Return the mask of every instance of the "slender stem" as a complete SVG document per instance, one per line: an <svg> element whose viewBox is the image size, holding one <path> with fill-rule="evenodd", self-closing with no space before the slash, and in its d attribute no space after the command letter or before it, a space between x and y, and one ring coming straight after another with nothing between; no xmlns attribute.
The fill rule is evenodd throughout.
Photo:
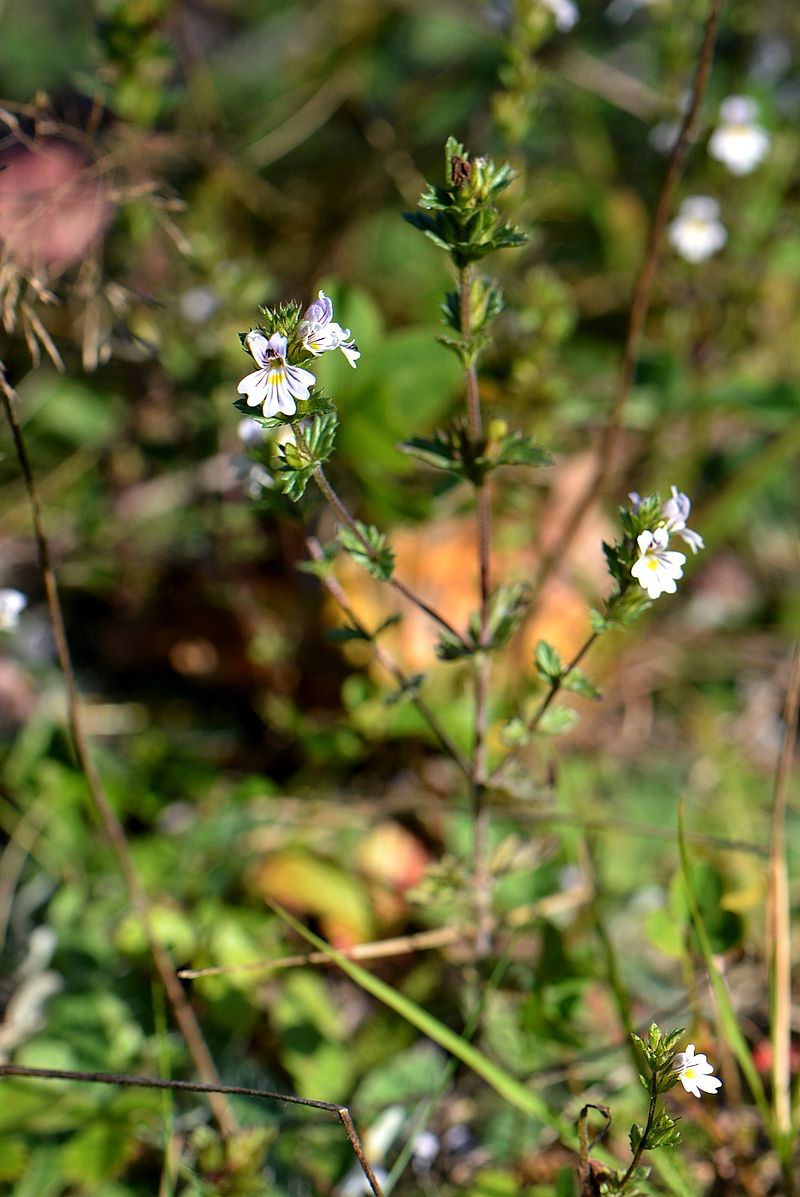
<svg viewBox="0 0 800 1197"><path fill-rule="evenodd" d="M401 688L408 684L408 677L382 645L369 632L356 615L343 588L333 576L327 576L322 579L324 585L354 628L369 641L378 661ZM427 723L431 731L446 754L450 756L465 776L470 777L470 765L465 756L444 729L430 707L419 695L413 695L411 701ZM306 542L310 554L313 559L319 561L323 556L321 545L315 537L307 537Z"/></svg>
<svg viewBox="0 0 800 1197"><path fill-rule="evenodd" d="M487 954L490 947L491 919L491 882L488 866L488 845L489 815L486 803L488 706L490 671L490 659L487 651L476 653L474 660L475 694L473 755L470 788L473 816L473 879L475 894L476 928L476 953L479 957ZM479 576L479 636L481 645L487 645L489 637L489 604L491 584L491 503L487 482L483 480L476 485L477 545ZM467 425L471 440L477 444L482 438L482 421L478 380L474 357L471 356L465 366L465 381ZM460 329L462 339L468 343L472 332L471 303L471 271L468 265L461 266L458 274Z"/></svg>
<svg viewBox="0 0 800 1197"><path fill-rule="evenodd" d="M359 541L365 551L372 560L376 560L377 555L361 531L356 520L349 511L329 481L321 465L317 465L314 472L314 479L321 492L341 522L345 524ZM447 620L400 580L393 576L387 580L389 585L419 609L451 636L463 643L463 638ZM295 424L294 431L302 440L302 431Z"/></svg>
<svg viewBox="0 0 800 1197"><path fill-rule="evenodd" d="M528 731L535 732L542 718L554 700L561 687L564 680L578 665L598 638L599 632L593 632L584 643L564 669L563 673L557 678L552 679L548 690L534 713L526 725ZM496 781L502 774L513 760L521 753L523 745L519 745L509 751L505 757L500 761L488 778L490 784Z"/></svg>
<svg viewBox="0 0 800 1197"><path fill-rule="evenodd" d="M785 817L788 788L797 736L798 709L800 705L800 642L795 648L790 679L784 707L784 739L775 779L771 834L768 900L768 953L772 1014L771 1023L773 1106L776 1129L784 1136L790 1159L792 1150L791 1048L791 909L785 839Z"/></svg>
<svg viewBox="0 0 800 1197"><path fill-rule="evenodd" d="M334 1103L271 1091L242 1086L202 1083L134 1076L124 1074L36 1068L0 1063L0 1076L48 1080L71 1080L81 1083L93 1083L135 1088L204 1093L214 1096L229 1095L276 1101L287 1104L298 1105L336 1114L344 1130L375 1197L382 1197L381 1187L368 1161L348 1108Z"/></svg>
<svg viewBox="0 0 800 1197"><path fill-rule="evenodd" d="M598 451L596 468L584 491L578 498L555 545L542 559L533 587L535 597L539 595L545 581L564 558L587 514L603 490L612 468L622 428L622 418L633 383L664 231L671 211L674 194L694 134L697 118L709 78L722 0L711 0L688 106L668 162L656 205L643 260L633 290L627 332L620 364L620 370L609 416Z"/></svg>
<svg viewBox="0 0 800 1197"><path fill-rule="evenodd" d="M51 618L56 649L65 684L68 724L77 760L84 775L95 811L115 853L133 909L145 929L152 958L198 1073L213 1087L218 1081L218 1075L195 1014L178 979L168 951L155 933L149 903L138 876L122 825L112 807L93 761L84 729L79 695L55 576L36 486L21 427L15 409L16 393L7 380L4 363L0 362L0 394L6 418L10 428L27 493L38 551L41 572ZM233 1134L238 1127L227 1100L209 1087L209 1101L221 1131L225 1135Z"/></svg>
<svg viewBox="0 0 800 1197"><path fill-rule="evenodd" d="M658 1100L658 1094L655 1076L651 1076L651 1084L650 1101L647 1119L642 1136L637 1146L630 1164L619 1185L618 1192L623 1192L638 1165L646 1147L647 1140L655 1118Z"/></svg>

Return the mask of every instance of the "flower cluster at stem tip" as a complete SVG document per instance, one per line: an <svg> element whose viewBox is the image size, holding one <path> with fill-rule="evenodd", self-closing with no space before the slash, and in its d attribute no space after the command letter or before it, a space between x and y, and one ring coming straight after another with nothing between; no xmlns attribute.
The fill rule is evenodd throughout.
<svg viewBox="0 0 800 1197"><path fill-rule="evenodd" d="M307 400L316 382L314 374L303 367L302 362L339 348L354 369L360 356L349 331L333 320L333 305L322 289L300 319L298 307L276 312L262 309L272 324L282 323L283 327L252 329L241 337L243 344L259 368L245 376L238 385L238 393L245 396L247 405L254 408L261 407L264 418L272 418L278 415L293 416L298 402Z"/></svg>
<svg viewBox="0 0 800 1197"><path fill-rule="evenodd" d="M676 536L689 546L693 554L704 547L703 538L687 526L691 503L687 495L681 492L673 485L671 489L671 498L661 505L659 521L654 528L644 530L636 537L640 556L631 569L631 575L647 593L650 600L655 600L663 593L676 593L676 583L683 575L683 566L686 560L685 554L669 548L671 537ZM630 495L634 513L640 509L641 500L635 492Z"/></svg>

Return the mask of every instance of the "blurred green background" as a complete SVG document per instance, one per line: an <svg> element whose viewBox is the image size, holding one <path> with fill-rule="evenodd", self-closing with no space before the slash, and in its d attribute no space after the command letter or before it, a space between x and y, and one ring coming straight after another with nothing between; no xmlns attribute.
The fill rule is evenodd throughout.
<svg viewBox="0 0 800 1197"><path fill-rule="evenodd" d="M302 950L263 903L276 896L340 945L455 923L463 914L471 828L463 787L409 704L386 704L387 680L367 656L326 636L340 618L303 562L304 524L329 538L333 521L310 493L299 514L252 485L237 434L236 383L249 368L236 335L258 321L257 304L311 300L323 286L363 352L357 371L327 358L318 368L342 418L331 476L358 516L389 531L402 573L463 624L475 565L469 495L437 487L396 445L442 425L463 403L457 364L435 340L448 265L437 249L399 218L440 170L447 135L515 166L507 216L532 234L526 247L493 260L508 300L481 373L484 413L533 434L555 453L552 469L509 473L495 488L497 575L531 577L543 547L557 542L570 499L585 485L615 387L631 292L707 15L701 0L579 0L576 24L542 0L440 2L175 0L0 1L0 241L1 356L14 387L41 495L96 758L156 909L158 926L180 965L229 964ZM690 828L742 843L738 851L697 843L698 886L752 1045L763 1043L769 1010L759 967L772 784L800 601L797 564L800 304L798 11L781 0L725 5L711 82L678 195L716 198L728 241L705 261L689 262L665 242L643 349L604 503L593 512L498 679L497 725L532 688L532 644L543 635L568 655L588 633L586 606L607 592L600 541L615 536L614 511L630 491L687 490L706 546L679 590L631 630L608 637L587 667L604 692L566 735L534 746L525 799L506 802L494 820L499 912L532 911L505 940L478 1039L484 1050L572 1117L586 1096L620 1105L619 1151L638 1101L609 977L616 959L637 1027L655 1017L709 1031L707 1000L676 878L675 810L685 793ZM1 643L0 929L4 939L0 1056L30 1065L190 1075L108 847L93 824L63 728L63 698L21 477L7 432L0 462L0 581L29 595L19 629ZM394 1136L372 1153L391 1166L436 1085L434 1162L415 1154L398 1183L401 1191L568 1194L569 1156L464 1070L443 1078L443 1054L325 967L207 979L191 989L222 1078L349 1104L364 1127L398 1106ZM242 1122L267 1128L251 1160L219 1163L201 1102L3 1081L0 1181L18 1196L350 1192L352 1156L336 1122L242 1101ZM379 975L462 1031L476 981L457 945L377 963ZM703 1112L687 1130L686 1191L732 1195L759 1149L744 1113L735 1151L725 1127ZM461 743L469 743L469 686L460 666L432 665L433 632L409 613L387 641L412 672L427 669L430 700ZM737 175L707 152L723 100L751 96L770 151L748 175ZM398 606L351 565L342 574L357 611L378 622ZM747 1193L779 1193L759 1170ZM797 797L790 802L789 844L797 844Z"/></svg>

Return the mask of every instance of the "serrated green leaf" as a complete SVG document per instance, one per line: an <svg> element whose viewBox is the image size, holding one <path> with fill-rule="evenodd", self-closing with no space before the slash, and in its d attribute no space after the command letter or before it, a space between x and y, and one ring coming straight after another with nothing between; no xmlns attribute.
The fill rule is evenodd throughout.
<svg viewBox="0 0 800 1197"><path fill-rule="evenodd" d="M595 633L600 634L613 629L616 625L614 620L609 620L603 613L596 609L590 607L589 612L590 624L592 629Z"/></svg>
<svg viewBox="0 0 800 1197"><path fill-rule="evenodd" d="M564 667L564 663L558 651L543 639L538 641L535 651L535 663L538 676L546 682L560 681Z"/></svg>
<svg viewBox="0 0 800 1197"><path fill-rule="evenodd" d="M455 634L446 630L441 632L435 646L435 653L438 659L445 661L454 661L473 655L478 651L478 647L470 638L466 640Z"/></svg>
<svg viewBox="0 0 800 1197"><path fill-rule="evenodd" d="M427 675L423 673L418 673L404 680L400 686L386 695L385 699L386 705L395 705L400 702L413 700L418 696L426 680Z"/></svg>
<svg viewBox="0 0 800 1197"><path fill-rule="evenodd" d="M544 713L537 726L537 731L543 734L555 736L566 733L579 721L579 714L571 708L550 706Z"/></svg>
<svg viewBox="0 0 800 1197"><path fill-rule="evenodd" d="M415 437L399 446L402 451L414 457L435 468L457 472L461 461L461 453L458 446L442 432L436 432L432 437Z"/></svg>
<svg viewBox="0 0 800 1197"><path fill-rule="evenodd" d="M521 465L533 467L538 467L552 464L552 455L535 442L532 437L514 431L507 434L499 443L494 453L494 460L496 465Z"/></svg>
<svg viewBox="0 0 800 1197"><path fill-rule="evenodd" d="M507 722L501 729L500 736L502 743L507 747L516 749L525 746L530 742L532 735L525 721L521 717L517 717Z"/></svg>
<svg viewBox="0 0 800 1197"><path fill-rule="evenodd" d="M561 688L577 694L581 697L594 701L600 700L601 694L599 690L578 667L575 667L561 679Z"/></svg>
<svg viewBox="0 0 800 1197"><path fill-rule="evenodd" d="M490 597L487 625L487 648L495 650L505 646L523 619L531 600L531 591L527 583L521 582L498 587Z"/></svg>
<svg viewBox="0 0 800 1197"><path fill-rule="evenodd" d="M371 575L381 581L387 581L391 578L394 568L394 553L388 543L387 536L374 526L368 526L359 521L354 521L354 528L341 524L337 530L337 540L346 551Z"/></svg>
<svg viewBox="0 0 800 1197"><path fill-rule="evenodd" d="M365 641L369 642L371 638L367 633L360 629L349 625L326 630L325 638L334 643L346 643L354 641Z"/></svg>

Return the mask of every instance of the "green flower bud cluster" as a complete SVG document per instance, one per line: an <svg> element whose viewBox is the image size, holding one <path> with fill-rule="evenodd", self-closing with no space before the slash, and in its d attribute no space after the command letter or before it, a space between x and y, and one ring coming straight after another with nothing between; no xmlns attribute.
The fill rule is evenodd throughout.
<svg viewBox="0 0 800 1197"><path fill-rule="evenodd" d="M461 143L451 136L445 145L445 186L431 184L419 199L419 211L403 215L408 222L425 233L436 244L449 253L456 267L460 269L498 249L519 246L528 239L517 227L503 223L502 216L494 201L513 179L514 175L507 162L498 166L492 159L482 157L471 159Z"/></svg>

